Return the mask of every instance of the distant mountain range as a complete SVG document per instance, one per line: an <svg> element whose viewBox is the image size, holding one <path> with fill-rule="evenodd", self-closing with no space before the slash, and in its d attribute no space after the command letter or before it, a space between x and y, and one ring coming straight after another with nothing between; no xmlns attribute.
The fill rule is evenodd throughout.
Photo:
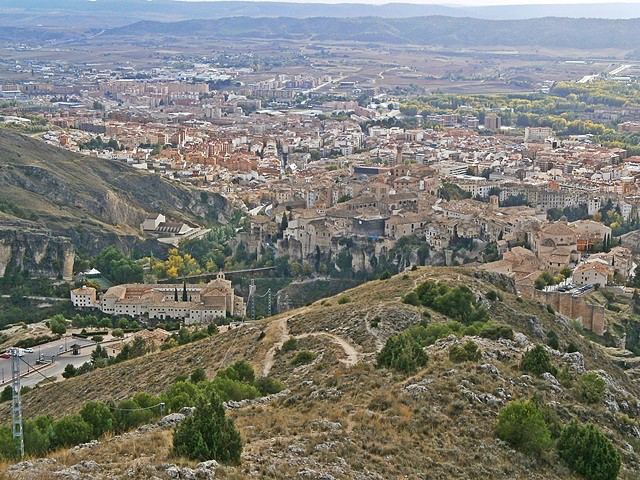
<svg viewBox="0 0 640 480"><path fill-rule="evenodd" d="M138 38L144 35L193 36L200 38L254 38L303 39L313 37L313 41L354 41L383 43L469 47L481 45L492 46L537 46L580 49L601 48L635 49L640 47L640 19L620 20L596 19L545 18L524 20L491 20L437 16L390 19L374 17L352 18L260 18L238 17L209 20L193 20L173 23L145 22L108 30L103 37L116 36L134 36Z"/></svg>
<svg viewBox="0 0 640 480"><path fill-rule="evenodd" d="M3 26L63 26L106 27L121 26L140 20L164 21L168 22L195 19L208 19L240 16L257 17L275 17L284 16L297 18L320 17L331 17L335 18L362 17L401 18L438 15L500 20L551 17L571 17L623 19L640 17L640 3L633 4L623 3L536 5L512 5L472 7L466 6L425 5L406 3L393 3L377 5L347 3L337 4L235 1L208 2L189 2L174 0L101 0L97 1L79 0L3 0L0 11Z"/></svg>

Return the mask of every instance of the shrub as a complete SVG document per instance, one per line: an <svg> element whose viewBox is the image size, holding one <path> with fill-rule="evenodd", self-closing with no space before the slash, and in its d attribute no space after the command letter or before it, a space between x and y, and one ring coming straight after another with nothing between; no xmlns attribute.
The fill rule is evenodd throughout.
<svg viewBox="0 0 640 480"><path fill-rule="evenodd" d="M104 404L100 402L91 401L84 404L79 413L82 419L91 426L93 438L98 438L108 431L112 430L114 419L113 414L109 408Z"/></svg>
<svg viewBox="0 0 640 480"><path fill-rule="evenodd" d="M585 403L593 404L597 403L601 403L605 400L606 386L605 382L596 372L589 372L579 377L577 384L577 395L579 400Z"/></svg>
<svg viewBox="0 0 640 480"><path fill-rule="evenodd" d="M571 469L577 473L583 475L588 480L616 480L621 464L620 455L611 442L596 426L590 423L581 426L574 420L562 431L557 448L560 457L565 460Z"/></svg>
<svg viewBox="0 0 640 480"><path fill-rule="evenodd" d="M198 461L204 461L212 459L222 463L239 464L242 450L242 442L239 434L235 428L233 420L227 418L220 398L213 392L209 397L207 402L201 401L192 415L183 421L173 434L173 451L176 456L183 456Z"/></svg>
<svg viewBox="0 0 640 480"><path fill-rule="evenodd" d="M555 310L554 309L551 305L547 305L546 310L547 308L547 312L551 314L555 314Z"/></svg>
<svg viewBox="0 0 640 480"><path fill-rule="evenodd" d="M545 421L543 412L532 402L528 401L524 402L520 402L516 401L511 403L501 410L498 417L498 422L497 433L499 438L507 442L518 450L527 453L540 453L549 447L552 442L549 429Z"/></svg>
<svg viewBox="0 0 640 480"><path fill-rule="evenodd" d="M370 324L372 328L376 328L378 327L381 320L380 316L375 316L370 322Z"/></svg>
<svg viewBox="0 0 640 480"><path fill-rule="evenodd" d="M380 275L379 279L382 280L386 280L391 278L391 273L387 270L386 270Z"/></svg>
<svg viewBox="0 0 640 480"><path fill-rule="evenodd" d="M426 353L416 338L410 332L406 331L394 336L390 337L381 351L377 354L377 363L378 367L385 367L395 369L405 373L410 373L427 364L428 358ZM416 327L425 330L424 327Z"/></svg>
<svg viewBox="0 0 640 480"><path fill-rule="evenodd" d="M47 429L41 430L35 421L26 420L24 423L24 449L26 454L32 456L42 457L46 455L50 446L50 441Z"/></svg>
<svg viewBox="0 0 640 480"><path fill-rule="evenodd" d="M65 379L73 377L77 375L77 371L76 367L72 364L67 364L62 374L62 375Z"/></svg>
<svg viewBox="0 0 640 480"><path fill-rule="evenodd" d="M67 325L66 319L61 314L57 314L52 317L49 323L49 326L52 332L52 333L60 335L66 333Z"/></svg>
<svg viewBox="0 0 640 480"><path fill-rule="evenodd" d="M469 341L461 346L457 345L453 345L449 350L449 359L454 362L478 361L481 357L481 352L477 344L473 341Z"/></svg>
<svg viewBox="0 0 640 480"><path fill-rule="evenodd" d="M494 302L500 299L500 297L498 293L494 290L491 290L485 294L486 297L489 301Z"/></svg>
<svg viewBox="0 0 640 480"><path fill-rule="evenodd" d="M559 350L560 346L559 345L559 340L557 334L552 330L548 332L547 337L547 345L556 350Z"/></svg>
<svg viewBox="0 0 640 480"><path fill-rule="evenodd" d="M217 376L207 388L207 392L215 391L222 401L239 401L245 399L254 399L261 396L259 390L254 386L244 382L223 376Z"/></svg>
<svg viewBox="0 0 640 480"><path fill-rule="evenodd" d="M92 427L88 424L78 415L64 417L53 424L50 439L52 448L68 447L88 442L92 436Z"/></svg>
<svg viewBox="0 0 640 480"><path fill-rule="evenodd" d="M0 402L4 402L8 401L12 399L13 391L11 386L7 385L2 391L0 394Z"/></svg>
<svg viewBox="0 0 640 480"><path fill-rule="evenodd" d="M428 281L417 287L415 291L410 293L416 293L418 303L435 310L453 319L461 322L465 324L470 324L478 321L482 322L488 320L488 312L477 300L475 295L471 289L465 285L460 285L453 287L440 282ZM414 304L415 298L410 294L405 297L404 302Z"/></svg>
<svg viewBox="0 0 640 480"><path fill-rule="evenodd" d="M513 340L514 336L514 333L512 328L506 325L489 322L480 328L478 335L481 337L496 340L502 338Z"/></svg>
<svg viewBox="0 0 640 480"><path fill-rule="evenodd" d="M196 405L201 394L196 386L185 379L178 381L169 387L161 396L161 400L165 403L166 407L169 412L175 412L184 407L192 407Z"/></svg>
<svg viewBox="0 0 640 480"><path fill-rule="evenodd" d="M291 361L292 365L296 366L304 364L307 364L311 362L315 359L317 355L311 351L303 350L298 353Z"/></svg>
<svg viewBox="0 0 640 480"><path fill-rule="evenodd" d="M134 399L128 399L119 403L114 410L114 417L113 424L115 429L119 432L125 432L132 429L149 422L153 416L153 412L151 410L141 409L141 407Z"/></svg>
<svg viewBox="0 0 640 480"><path fill-rule="evenodd" d="M284 387L279 381L274 379L270 377L262 377L257 379L254 383L254 385L259 391L262 396L272 395L273 394L278 393L284 389Z"/></svg>
<svg viewBox="0 0 640 480"><path fill-rule="evenodd" d="M347 296L343 296L338 299L338 304L343 305L341 304L346 304L351 302L351 298Z"/></svg>
<svg viewBox="0 0 640 480"><path fill-rule="evenodd" d="M570 342L567 346L566 350L567 350L568 353L572 353L580 351L578 349L578 348L574 342Z"/></svg>
<svg viewBox="0 0 640 480"><path fill-rule="evenodd" d="M203 368L199 367L198 367L191 373L190 377L190 381L195 384L207 380L206 374Z"/></svg>
<svg viewBox="0 0 640 480"><path fill-rule="evenodd" d="M536 375L540 375L543 373L548 372L555 376L557 373L556 367L551 364L550 358L545 348L541 345L538 345L524 354L520 367L522 371Z"/></svg>
<svg viewBox="0 0 640 480"><path fill-rule="evenodd" d="M124 332L123 330L118 328L119 329L114 329L112 332L112 336L115 338L123 338L124 336Z"/></svg>
<svg viewBox="0 0 640 480"><path fill-rule="evenodd" d="M294 338L290 338L283 343L282 348L282 352L287 352L297 350L299 346L299 342L298 339Z"/></svg>

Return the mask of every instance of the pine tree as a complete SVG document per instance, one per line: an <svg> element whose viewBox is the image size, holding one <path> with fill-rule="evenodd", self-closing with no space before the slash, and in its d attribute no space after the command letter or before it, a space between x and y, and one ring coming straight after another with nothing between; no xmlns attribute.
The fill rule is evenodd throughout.
<svg viewBox="0 0 640 480"><path fill-rule="evenodd" d="M207 402L203 401L199 404L194 413L179 426L174 433L173 441L174 455L187 457L193 460L203 461L213 459L222 463L239 464L242 450L242 440L231 419L227 418L221 400L213 391Z"/></svg>

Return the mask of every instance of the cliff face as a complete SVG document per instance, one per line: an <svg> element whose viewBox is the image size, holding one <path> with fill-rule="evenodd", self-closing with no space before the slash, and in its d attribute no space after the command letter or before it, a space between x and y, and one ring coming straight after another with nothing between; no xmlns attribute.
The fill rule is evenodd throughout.
<svg viewBox="0 0 640 480"><path fill-rule="evenodd" d="M74 256L74 248L69 238L54 236L45 231L29 229L9 228L3 228L0 232L0 276L4 276L8 270L17 269L28 272L33 276L56 278L60 276L65 279L71 279L73 274Z"/></svg>

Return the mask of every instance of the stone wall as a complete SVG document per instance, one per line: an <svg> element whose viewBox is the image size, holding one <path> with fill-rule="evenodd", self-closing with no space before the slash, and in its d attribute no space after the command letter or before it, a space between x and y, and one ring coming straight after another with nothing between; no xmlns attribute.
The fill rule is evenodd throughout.
<svg viewBox="0 0 640 480"><path fill-rule="evenodd" d="M532 285L518 285L518 288L523 298L540 302L546 305L550 305L553 309L561 314L573 319L580 319L584 327L599 335L603 335L605 330L605 307L590 304L581 296L574 296L570 293L564 292L547 292L535 289Z"/></svg>

